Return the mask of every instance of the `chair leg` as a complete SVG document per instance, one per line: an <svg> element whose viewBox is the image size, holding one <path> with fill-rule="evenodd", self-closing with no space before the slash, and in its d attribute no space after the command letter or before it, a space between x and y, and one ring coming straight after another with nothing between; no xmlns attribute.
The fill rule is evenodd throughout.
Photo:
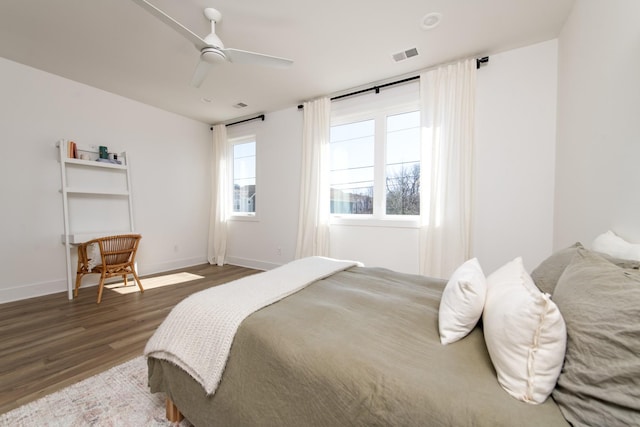
<svg viewBox="0 0 640 427"><path fill-rule="evenodd" d="M106 277L104 269L101 274L101 275L98 292L97 304L100 304L101 302L104 285L105 279Z"/></svg>
<svg viewBox="0 0 640 427"><path fill-rule="evenodd" d="M132 274L134 277L134 279L140 289L141 293L145 292L142 286L141 282L135 270L136 269L132 269Z"/></svg>
<svg viewBox="0 0 640 427"><path fill-rule="evenodd" d="M122 275L123 279L124 285L126 287L128 284L127 278L127 274L126 273Z"/></svg>
<svg viewBox="0 0 640 427"><path fill-rule="evenodd" d="M83 275L82 273L78 272L76 278L74 294L74 298L78 296L78 291L81 284L81 282Z"/></svg>
<svg viewBox="0 0 640 427"><path fill-rule="evenodd" d="M86 254L86 248L82 245L78 247L77 273L74 292L74 298L78 296L78 292L81 282L83 276Z"/></svg>

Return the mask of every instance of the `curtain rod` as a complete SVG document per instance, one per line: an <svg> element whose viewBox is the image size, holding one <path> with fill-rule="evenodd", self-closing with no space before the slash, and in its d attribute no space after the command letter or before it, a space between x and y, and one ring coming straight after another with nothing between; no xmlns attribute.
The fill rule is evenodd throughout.
<svg viewBox="0 0 640 427"><path fill-rule="evenodd" d="M419 79L420 75L410 77L380 85L376 85L372 87L332 97L329 99L332 101L352 96L371 91L375 91L377 95L380 91L380 89L386 87L404 83L415 80ZM476 58L476 69L478 69L484 64L489 63L489 57ZM297 109L303 109L303 105L299 104Z"/></svg>
<svg viewBox="0 0 640 427"><path fill-rule="evenodd" d="M227 127L243 123L249 121L255 120L257 119L261 119L261 121L264 121L265 120L265 116L266 115L263 114L250 118L245 119L230 123L224 125L227 126ZM211 129L209 130L213 130L213 126L209 128Z"/></svg>

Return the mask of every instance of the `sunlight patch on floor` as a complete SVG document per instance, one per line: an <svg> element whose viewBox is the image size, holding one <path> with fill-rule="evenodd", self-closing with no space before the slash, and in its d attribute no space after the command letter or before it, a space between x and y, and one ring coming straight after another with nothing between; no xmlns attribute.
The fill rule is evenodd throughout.
<svg viewBox="0 0 640 427"><path fill-rule="evenodd" d="M177 273L154 277L142 279L141 280L142 285L145 290L182 283L190 281L205 278L202 276L186 272L180 272L182 273ZM121 294L128 294L138 292L140 291L135 281L132 276L129 276L127 281L128 285L124 287L124 282L122 281L116 283L105 285L105 287Z"/></svg>

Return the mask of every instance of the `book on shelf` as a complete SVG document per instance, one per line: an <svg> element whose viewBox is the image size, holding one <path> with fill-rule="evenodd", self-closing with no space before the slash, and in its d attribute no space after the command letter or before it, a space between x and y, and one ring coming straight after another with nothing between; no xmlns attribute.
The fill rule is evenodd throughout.
<svg viewBox="0 0 640 427"><path fill-rule="evenodd" d="M67 145L68 157L71 158L77 158L78 156L77 150L77 146L75 142L73 141L69 141Z"/></svg>

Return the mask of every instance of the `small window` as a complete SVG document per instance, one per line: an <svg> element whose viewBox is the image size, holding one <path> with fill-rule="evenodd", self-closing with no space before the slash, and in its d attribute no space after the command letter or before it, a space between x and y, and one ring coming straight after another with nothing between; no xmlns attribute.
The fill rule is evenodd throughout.
<svg viewBox="0 0 640 427"><path fill-rule="evenodd" d="M242 142L232 142L233 162L233 213L250 215L255 214L256 210L256 142L253 140L248 142L245 138Z"/></svg>

